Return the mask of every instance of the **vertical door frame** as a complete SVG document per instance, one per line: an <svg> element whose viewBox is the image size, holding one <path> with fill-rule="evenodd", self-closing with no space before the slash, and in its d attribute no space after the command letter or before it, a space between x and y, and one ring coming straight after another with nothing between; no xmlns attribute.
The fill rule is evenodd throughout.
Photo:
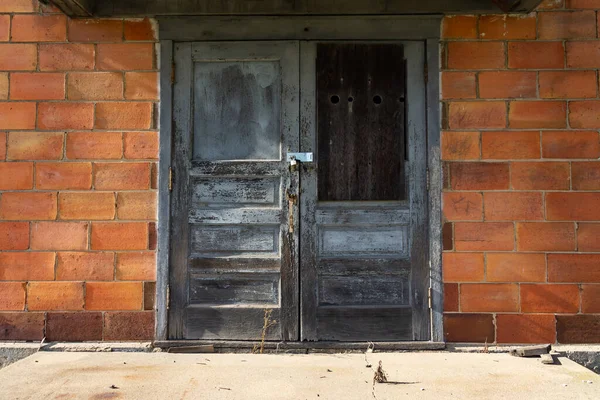
<svg viewBox="0 0 600 400"><path fill-rule="evenodd" d="M425 88L427 122L423 132L427 137L427 163L429 175L428 218L429 263L431 294L431 330L430 341L443 342L443 293L441 255L442 249L442 234L441 194L443 177L440 153L440 88L439 84L440 58L439 42L441 15L400 16L369 16L242 16L238 17L206 16L159 17L160 61L160 148L158 166L158 190L159 196L158 219L158 239L155 341L168 341L168 321L171 310L169 290L171 225L170 212L171 205L170 174L172 159L174 88L174 60L173 48L176 42L201 41L259 41L282 40L405 41L417 40L425 42L427 76ZM304 140L301 132L301 147Z"/></svg>

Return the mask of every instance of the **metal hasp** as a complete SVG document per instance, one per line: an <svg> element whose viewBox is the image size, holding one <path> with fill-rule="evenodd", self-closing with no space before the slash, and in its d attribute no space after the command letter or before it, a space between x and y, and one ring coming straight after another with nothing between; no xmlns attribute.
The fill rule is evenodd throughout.
<svg viewBox="0 0 600 400"><path fill-rule="evenodd" d="M293 164L295 164L295 162L302 162L304 163L309 162L313 162L313 153L311 152L295 152L291 153L287 153L287 161Z"/></svg>

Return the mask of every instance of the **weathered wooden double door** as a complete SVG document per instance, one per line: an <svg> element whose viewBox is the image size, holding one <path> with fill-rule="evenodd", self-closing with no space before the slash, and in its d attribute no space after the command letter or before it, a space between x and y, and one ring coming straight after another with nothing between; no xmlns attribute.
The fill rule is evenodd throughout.
<svg viewBox="0 0 600 400"><path fill-rule="evenodd" d="M169 333L170 339L253 340L301 341L381 341L430 340L430 323L428 303L426 136L424 77L424 47L422 42L207 42L175 44L173 188L172 192Z"/></svg>

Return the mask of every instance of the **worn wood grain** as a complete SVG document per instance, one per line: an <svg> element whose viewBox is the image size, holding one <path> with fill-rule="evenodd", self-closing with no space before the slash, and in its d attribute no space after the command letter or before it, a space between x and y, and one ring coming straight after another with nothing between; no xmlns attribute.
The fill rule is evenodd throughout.
<svg viewBox="0 0 600 400"><path fill-rule="evenodd" d="M185 313L185 337L189 339L221 339L244 340L261 340L264 322L265 309L272 310L271 319L275 323L266 332L265 340L281 340L282 332L282 323L280 319L280 312L279 308L265 307L267 308L249 306L243 307L239 306L191 306L186 308Z"/></svg>
<svg viewBox="0 0 600 400"><path fill-rule="evenodd" d="M343 276L333 276L321 275L319 279L319 301L321 306L380 305L410 305L410 289L409 274L407 270L404 274L398 274L383 276L351 276L347 275Z"/></svg>
<svg viewBox="0 0 600 400"><path fill-rule="evenodd" d="M271 274L267 275L254 272L243 274L232 274L228 275L222 274L216 275L196 274L192 274L190 278L190 304L263 304L266 306L276 306L279 301L279 274Z"/></svg>
<svg viewBox="0 0 600 400"><path fill-rule="evenodd" d="M412 42L404 47L407 60L407 88L408 170L410 178L408 185L411 211L410 253L413 268L411 286L412 290L413 322L413 340L431 340L430 317L428 299L428 293L430 282L429 264L428 260L429 246L427 241L428 215L427 180L427 120L425 78L424 74L425 52L424 43Z"/></svg>
<svg viewBox="0 0 600 400"><path fill-rule="evenodd" d="M320 201L354 201L401 200L405 199L404 172L404 110L405 72L402 46L397 44L318 44L317 49L317 95L319 168L318 173L318 192Z"/></svg>
<svg viewBox="0 0 600 400"><path fill-rule="evenodd" d="M442 228L443 224L442 211L442 183L444 178L442 167L440 144L440 135L441 117L439 97L440 79L439 75L440 61L440 51L439 39L429 39L426 43L427 65L428 76L426 85L427 95L427 133L429 181L429 215L429 260L431 295L431 314L432 334L431 341L444 341L443 320L443 290L442 267Z"/></svg>
<svg viewBox="0 0 600 400"><path fill-rule="evenodd" d="M362 340L367 341L412 340L412 312L411 308L391 307L384 308L378 307L319 307L317 312L318 326L318 335L321 340L353 341Z"/></svg>
<svg viewBox="0 0 600 400"><path fill-rule="evenodd" d="M159 137L160 145L158 186L158 226L156 294L156 324L155 335L156 339L164 340L168 338L168 313L167 309L168 299L170 253L170 212L169 169L171 165L172 146L173 92L170 69L162 67L160 74L160 89L161 95ZM170 66L173 62L173 43L169 41L161 41L160 66Z"/></svg>
<svg viewBox="0 0 600 400"><path fill-rule="evenodd" d="M370 344L364 341L345 342L335 341L328 341L312 342L304 341L302 342L265 342L265 349L277 352L289 350L296 350L303 353L320 352L339 352L340 350L364 353ZM157 341L152 342L154 347L163 348L188 347L191 346L213 346L216 351L231 352L247 352L253 349L256 343L252 341L226 340L195 340L173 341ZM447 346L444 342L387 341L378 341L373 342L376 351L411 351L442 350Z"/></svg>
<svg viewBox="0 0 600 400"><path fill-rule="evenodd" d="M187 266L189 239L188 215L189 205L189 196L188 173L190 167L192 136L192 113L191 106L193 93L191 49L190 43L180 43L175 45L174 56L177 67L175 76L173 110L173 158L172 167L174 178L171 198L170 275L169 339L184 339L184 311L187 304L188 291Z"/></svg>

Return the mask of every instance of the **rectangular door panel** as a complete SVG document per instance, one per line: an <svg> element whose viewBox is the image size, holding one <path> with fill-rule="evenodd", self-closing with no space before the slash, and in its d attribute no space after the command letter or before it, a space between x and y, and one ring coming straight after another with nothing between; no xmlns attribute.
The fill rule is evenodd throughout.
<svg viewBox="0 0 600 400"><path fill-rule="evenodd" d="M423 245L426 241L425 214L426 179L419 169L426 170L425 116L424 109L423 44L418 42L400 43L303 43L302 50L302 119L301 145L304 152L316 150L314 164L301 169L302 195L301 200L302 226L301 272L301 336L303 340L374 341L426 340L428 325L425 306L427 266Z"/></svg>
<svg viewBox="0 0 600 400"><path fill-rule="evenodd" d="M171 318L174 325L170 332L172 338L205 339L258 340L262 337L265 313L269 313L274 324L266 332L267 337L275 340L296 340L298 336L298 257L296 251L298 239L298 221L289 218L290 212L287 197L298 192L298 179L292 175L282 154L290 148L298 148L298 99L299 95L298 46L297 42L251 43L206 43L176 44L176 91L187 95L188 102L181 101L175 108L176 127L175 166L175 192L180 195L172 219L182 233L173 244L174 296L178 299L175 313L183 322L179 324Z"/></svg>

